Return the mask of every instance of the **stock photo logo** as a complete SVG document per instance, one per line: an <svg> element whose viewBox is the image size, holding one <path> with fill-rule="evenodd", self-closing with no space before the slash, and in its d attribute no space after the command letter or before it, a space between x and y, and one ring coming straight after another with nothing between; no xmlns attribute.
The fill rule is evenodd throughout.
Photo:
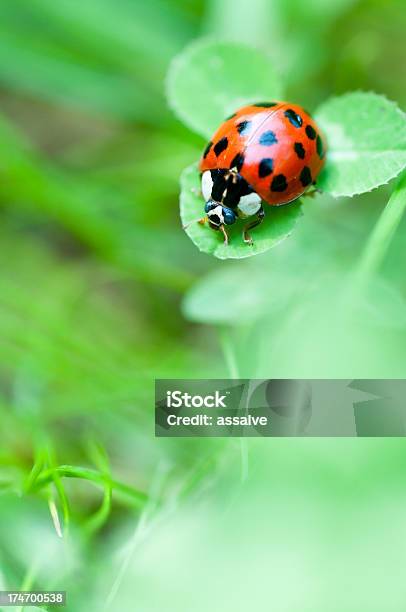
<svg viewBox="0 0 406 612"><path fill-rule="evenodd" d="M261 436L300 435L304 430L311 416L311 389L308 381L282 380L219 380L178 380L174 381L160 380L156 381L156 436L201 436L212 437L247 436L254 437Z"/></svg>
<svg viewBox="0 0 406 612"><path fill-rule="evenodd" d="M344 437L404 436L406 418L404 400L406 393L406 382L401 380L309 380L283 379L251 380L245 379L231 380L156 380L155 431L157 437L262 437L310 436L323 437L331 436Z"/></svg>

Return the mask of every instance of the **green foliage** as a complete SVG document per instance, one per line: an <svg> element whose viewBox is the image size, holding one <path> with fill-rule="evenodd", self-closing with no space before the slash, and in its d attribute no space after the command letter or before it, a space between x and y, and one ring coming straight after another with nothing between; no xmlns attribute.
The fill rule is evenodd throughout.
<svg viewBox="0 0 406 612"><path fill-rule="evenodd" d="M323 71L327 69L331 73L340 68L337 58L347 50L342 40L353 20L348 15L349 10L356 0L317 0L310 6L302 0L240 0L236 11L235 0L210 0L207 20L210 33L218 39L225 37L229 40L246 43L268 50L273 62L283 76L285 85L297 95L286 99L301 100L306 108L311 108L326 88L326 79ZM341 18L345 24L338 38L330 29L335 27Z"/></svg>
<svg viewBox="0 0 406 612"><path fill-rule="evenodd" d="M321 175L318 184L321 189L335 196L351 196L369 191L386 183L397 175L406 165L406 117L394 103L381 96L371 93L355 92L328 100L317 109L315 116L327 135L328 147L325 169Z"/></svg>
<svg viewBox="0 0 406 612"><path fill-rule="evenodd" d="M265 252L289 236L301 214L301 208L299 200L290 206L276 207L266 211L267 215L266 221L252 231L253 245L246 245L242 238L242 224L238 222L228 228L229 244L225 246L222 232L216 232L196 222L204 215L203 201L200 192L200 174L195 164L184 170L181 180L181 191L180 206L182 223L187 226L185 231L201 252L212 254L219 259L240 259Z"/></svg>
<svg viewBox="0 0 406 612"><path fill-rule="evenodd" d="M304 291L308 280L304 274L298 275L292 271L276 266L270 266L267 261L261 260L263 265L253 265L249 262L244 262L238 265L229 265L221 267L206 275L187 292L183 301L183 310L185 317L192 321L212 325L221 325L230 327L238 327L257 322L264 316L276 316L297 295Z"/></svg>
<svg viewBox="0 0 406 612"><path fill-rule="evenodd" d="M227 266L216 270L202 278L200 282L196 283L186 295L183 304L183 313L189 320L205 324L233 326L248 323L256 320L269 308L270 296L267 290L268 286L267 282L270 278L274 280L272 273L266 268L242 266ZM274 296L274 300L279 300L278 296Z"/></svg>
<svg viewBox="0 0 406 612"><path fill-rule="evenodd" d="M139 218L133 220L133 201L131 193L123 189L121 179L119 192L109 181L102 182L97 180L87 183L78 176L73 178L70 172L57 167L37 153L13 127L10 123L0 116L0 163L7 174L7 181L0 182L0 191L4 199L4 206L16 206L34 217L44 215L64 228L84 244L109 261L120 262L119 267L132 269L132 273L154 283L159 276L161 285L184 287L190 282L190 276L184 268L183 264L173 267L171 263L167 267L161 245L171 240L169 234L152 244L140 233L137 238L137 249L132 246L133 239L132 224L141 225ZM116 206L115 215L111 213L112 197ZM148 249L149 257L145 258L143 254L144 249ZM175 243L172 248L175 255L177 247Z"/></svg>
<svg viewBox="0 0 406 612"><path fill-rule="evenodd" d="M90 0L84 3L62 0L56 3L51 0L34 0L27 5L9 0L4 0L0 7L0 81L12 90L25 92L61 104L66 104L108 115L121 119L140 118L153 122L157 113L163 111L160 101L162 94L161 82L170 57L185 43L193 32L193 26L176 4L169 11L165 2L157 0L150 4L129 2L113 3L108 0ZM174 38L171 34L175 26L179 35ZM150 70L142 70L147 62Z"/></svg>
<svg viewBox="0 0 406 612"><path fill-rule="evenodd" d="M209 138L223 120L238 108L246 103L277 99L283 95L280 79L272 63L267 55L249 46L235 43L219 43L209 40L203 40L195 43L183 51L172 63L167 79L167 95L170 106L179 118L192 129L204 137Z"/></svg>
<svg viewBox="0 0 406 612"><path fill-rule="evenodd" d="M300 296L302 311L310 307L311 302L318 293L317 284L312 285L311 274L305 272L298 276L290 270L271 269L267 266L241 264L241 265L219 269L207 275L186 294L183 303L183 312L189 320L209 325L231 326L236 328L254 324L272 317L278 318L281 323L286 320L284 309L293 303ZM404 299L397 289L381 279L373 279L361 295L352 295L351 307L357 315L366 317L373 326L386 325L392 329L403 330L406 326L406 312ZM339 286L338 278L333 278L328 285L330 291L340 293L348 297L349 286ZM348 307L343 298L337 302L340 308ZM322 283L327 283L325 276Z"/></svg>

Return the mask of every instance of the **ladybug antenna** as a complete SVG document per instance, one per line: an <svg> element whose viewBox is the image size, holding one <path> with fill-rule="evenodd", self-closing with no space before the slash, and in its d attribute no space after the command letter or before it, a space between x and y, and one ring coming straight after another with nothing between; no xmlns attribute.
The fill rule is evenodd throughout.
<svg viewBox="0 0 406 612"><path fill-rule="evenodd" d="M193 220L184 225L182 225L182 227L184 230L188 228L191 225L196 222L202 225L204 225L208 220L207 216L205 216L205 217Z"/></svg>

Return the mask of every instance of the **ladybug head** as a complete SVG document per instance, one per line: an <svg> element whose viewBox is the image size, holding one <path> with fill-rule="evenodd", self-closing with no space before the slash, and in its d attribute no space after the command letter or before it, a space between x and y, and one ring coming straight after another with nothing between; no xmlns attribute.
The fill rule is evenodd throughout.
<svg viewBox="0 0 406 612"><path fill-rule="evenodd" d="M205 210L206 211L209 224L212 229L219 230L221 226L225 225L229 225L233 224L236 220L236 216L232 209L224 206L219 203L212 200L206 201Z"/></svg>

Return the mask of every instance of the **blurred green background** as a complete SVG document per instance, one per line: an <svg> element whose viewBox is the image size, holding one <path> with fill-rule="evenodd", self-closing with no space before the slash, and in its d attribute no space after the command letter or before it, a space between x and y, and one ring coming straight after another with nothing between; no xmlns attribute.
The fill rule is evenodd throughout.
<svg viewBox="0 0 406 612"><path fill-rule="evenodd" d="M352 199L335 200L325 195L305 203L304 216L292 236L267 254L247 261L222 263L198 252L179 226L178 197L180 171L199 157L204 142L174 119L165 102L164 79L170 60L189 42L203 35L248 42L268 50L287 83L286 98L312 109L329 96L355 89L374 90L406 107L404 79L406 14L403 0L150 0L2 0L0 7L0 260L0 588L60 588L69 591L69 610L103 610L102 597L108 610L286 610L399 610L403 607L405 443L401 440L263 440L259 441L154 439L153 428L153 379L223 377L406 377L405 221L389 244L378 275L360 292L348 288L348 273L356 269L372 229L388 199L393 184Z"/></svg>

